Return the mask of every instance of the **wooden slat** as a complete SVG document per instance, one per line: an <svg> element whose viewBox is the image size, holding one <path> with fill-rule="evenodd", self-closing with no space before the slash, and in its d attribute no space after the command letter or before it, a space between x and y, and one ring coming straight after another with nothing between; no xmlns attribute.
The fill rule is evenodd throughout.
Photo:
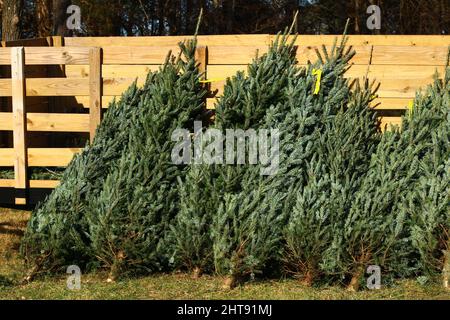
<svg viewBox="0 0 450 320"><path fill-rule="evenodd" d="M0 166L7 167L15 166L14 165L14 149L12 148L0 148Z"/></svg>
<svg viewBox="0 0 450 320"><path fill-rule="evenodd" d="M56 180L30 180L29 183L29 187L32 188L54 188L59 185L60 181ZM0 187L8 187L13 188L14 186L14 180L12 179L0 179Z"/></svg>
<svg viewBox="0 0 450 320"><path fill-rule="evenodd" d="M36 167L62 167L67 166L75 154L80 152L83 149L79 148L28 148L28 165ZM0 148L0 166L8 167L14 165L14 148Z"/></svg>
<svg viewBox="0 0 450 320"><path fill-rule="evenodd" d="M37 131L60 132L89 132L89 114L68 114L46 113L27 113L27 131Z"/></svg>
<svg viewBox="0 0 450 320"><path fill-rule="evenodd" d="M27 93L28 96L60 96L89 95L89 81L86 79L53 78L52 78L34 78L30 79L26 79L26 83Z"/></svg>
<svg viewBox="0 0 450 320"><path fill-rule="evenodd" d="M55 188L59 185L60 181L56 180L30 180L30 188Z"/></svg>
<svg viewBox="0 0 450 320"><path fill-rule="evenodd" d="M43 65L50 64L54 65L61 64L66 64L81 65L89 63L89 52L90 48L84 47L52 47L48 48L42 47L25 47L26 59L26 65Z"/></svg>
<svg viewBox="0 0 450 320"><path fill-rule="evenodd" d="M298 46L296 54L297 59L299 64L315 63L318 59L316 51L317 48L324 59L325 57L321 46L316 46L308 45L306 46ZM370 46L356 46L352 48L356 51L355 56L351 59L350 63L358 64L363 65L368 65L370 62L372 47ZM332 47L327 45L326 48L328 53L330 55Z"/></svg>
<svg viewBox="0 0 450 320"><path fill-rule="evenodd" d="M450 36L446 35L349 35L347 45L360 46L368 45L385 46L393 45L402 46L445 46L450 44ZM336 38L340 41L343 35L299 35L296 40L296 44L301 45L332 45ZM273 34L270 38L272 41L275 37Z"/></svg>
<svg viewBox="0 0 450 320"><path fill-rule="evenodd" d="M0 112L0 131L4 130L5 131L12 131L13 129L13 115L12 113L4 112Z"/></svg>
<svg viewBox="0 0 450 320"><path fill-rule="evenodd" d="M435 66L413 65L398 65L394 67L390 65L369 65L369 78L374 79L380 80L385 79L404 79L408 80L413 79L427 79L431 83L433 80L435 74L437 71L441 79L445 73L445 66ZM356 65L351 67L347 74L351 77L355 77L364 75L365 70L367 66L358 66Z"/></svg>
<svg viewBox="0 0 450 320"><path fill-rule="evenodd" d="M103 95L106 96L115 96L120 95L125 91L129 88L128 87L136 80L133 78L104 78L103 81ZM138 86L142 86L145 83L146 77L139 77L137 82Z"/></svg>
<svg viewBox="0 0 450 320"><path fill-rule="evenodd" d="M75 96L74 98L75 102L85 109L89 109L90 108L89 101L89 97L87 96ZM121 96L119 95L117 96L102 96L102 108L107 108L109 107L109 103L113 101L114 97L115 98L118 100L120 100Z"/></svg>
<svg viewBox="0 0 450 320"><path fill-rule="evenodd" d="M414 99L412 98L377 98L372 102L372 106L374 106L376 110L406 110L408 107L408 103Z"/></svg>
<svg viewBox="0 0 450 320"><path fill-rule="evenodd" d="M11 53L12 99L13 121L13 134L14 156L15 189L24 190L27 188L27 170L28 164L26 134L26 121L25 98L26 94L25 85L25 51L23 47L13 47ZM16 204L25 204L21 196L20 200L16 198Z"/></svg>
<svg viewBox="0 0 450 320"><path fill-rule="evenodd" d="M169 47L103 47L103 64L107 65L110 64L121 64L125 65L130 64L130 65L139 64L163 64L170 50L174 55L178 55L180 49L176 46Z"/></svg>
<svg viewBox="0 0 450 320"><path fill-rule="evenodd" d="M11 49L9 48L0 48L0 65L10 65L11 61Z"/></svg>
<svg viewBox="0 0 450 320"><path fill-rule="evenodd" d="M75 154L81 151L81 148L28 148L28 156L29 166L40 167L61 167L67 166Z"/></svg>
<svg viewBox="0 0 450 320"><path fill-rule="evenodd" d="M373 46L372 64L377 65L416 65L439 66L445 66L447 59L448 47L427 47L423 46L419 47L391 46Z"/></svg>
<svg viewBox="0 0 450 320"><path fill-rule="evenodd" d="M421 89L425 89L430 82L429 80L425 79L413 79L409 80L401 79L383 79L380 83L380 87L377 93L379 97L384 98L414 98L417 91Z"/></svg>
<svg viewBox="0 0 450 320"><path fill-rule="evenodd" d="M146 46L175 46L180 42L185 40L192 39L192 36L150 36L148 37L70 37L64 38L65 46L98 46L102 47L115 46L129 46L133 47ZM198 45L204 46L221 45L233 45L244 46L265 45L269 44L270 35L266 34L260 34L256 35L202 35L198 36Z"/></svg>
<svg viewBox="0 0 450 320"><path fill-rule="evenodd" d="M30 180L30 188L47 188L51 189L55 188L59 185L59 181L57 180ZM14 188L14 180L12 179L0 179L0 187L7 188Z"/></svg>
<svg viewBox="0 0 450 320"><path fill-rule="evenodd" d="M89 93L90 98L89 119L89 126L90 138L91 144L94 139L97 127L99 126L101 120L102 98L102 91L101 56L101 48L92 48L90 51L90 60Z"/></svg>
<svg viewBox="0 0 450 320"><path fill-rule="evenodd" d="M260 56L268 51L268 45L252 46L247 46L245 47L233 45L231 46L208 46L208 64L229 65L237 65L241 64L244 65L249 63L255 58L257 54Z"/></svg>
<svg viewBox="0 0 450 320"><path fill-rule="evenodd" d="M0 79L0 96L3 97L10 97L12 94L11 84L11 80L9 79Z"/></svg>
<svg viewBox="0 0 450 320"><path fill-rule="evenodd" d="M156 71L160 68L161 65L157 64L152 65L149 64L145 65L102 65L102 76L106 78L125 78L146 77L149 72ZM69 78L89 78L89 65L66 65L66 76Z"/></svg>
<svg viewBox="0 0 450 320"><path fill-rule="evenodd" d="M14 188L15 182L15 180L11 179L0 179L0 187Z"/></svg>

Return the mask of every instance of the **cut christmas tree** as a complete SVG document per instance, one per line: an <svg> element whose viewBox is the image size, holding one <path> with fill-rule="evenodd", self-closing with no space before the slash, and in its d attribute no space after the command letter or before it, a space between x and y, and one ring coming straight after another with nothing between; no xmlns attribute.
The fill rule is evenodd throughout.
<svg viewBox="0 0 450 320"><path fill-rule="evenodd" d="M81 154L75 157L65 172L60 185L33 213L23 241L21 250L27 261L33 267L32 274L39 270L48 270L73 264L83 267L107 267L112 279L127 271L150 272L166 267L169 255L164 244L170 223L179 209L179 197L177 191L177 178L184 175L185 167L172 164L171 152L175 142L171 140L171 133L178 128L190 128L194 120L201 118L204 106L204 99L206 92L199 81L201 77L195 59L196 39L180 44L181 54L177 57L170 55L158 72L150 73L143 88L137 88L135 84L125 93L120 101L112 103L98 130L92 145L86 147Z"/></svg>

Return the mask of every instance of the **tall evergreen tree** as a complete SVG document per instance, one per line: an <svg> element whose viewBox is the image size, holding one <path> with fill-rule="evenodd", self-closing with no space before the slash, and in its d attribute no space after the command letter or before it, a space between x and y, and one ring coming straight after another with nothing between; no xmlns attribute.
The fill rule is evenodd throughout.
<svg viewBox="0 0 450 320"><path fill-rule="evenodd" d="M418 94L414 102L413 111L403 118L401 131L396 128L390 132L383 134L381 141L371 160L370 168L365 176L360 189L356 194L349 214L336 229L342 232L335 232L327 266L329 271L333 271L342 276L350 278L349 289L357 289L365 268L370 264L375 264L381 267L385 276L392 276L396 275L405 276L411 275L417 267L411 254L411 241L408 232L408 224L411 218L410 213L404 209L406 199L415 192L419 182L425 173L422 162L432 154L436 154L433 145L443 146L436 138L445 139L448 143L448 131L442 130L448 120L448 83L443 84L438 79L433 86L428 89L425 99Z"/></svg>
<svg viewBox="0 0 450 320"><path fill-rule="evenodd" d="M184 174L185 168L176 165L171 162L171 152L175 142L171 141L171 133L178 128L189 128L193 120L201 117L204 104L205 91L199 81L201 77L195 61L196 39L180 44L181 55L177 57L170 55L158 72L149 75L143 89L138 89L134 86L126 93L121 101L112 105L100 127L94 142L72 161L63 177L61 185L52 194L32 215L22 246L22 251L30 262L35 264L42 260L47 268L72 263L84 265L91 264L109 267L112 278L128 270L139 270L152 271L157 270L167 263L164 243L169 225L178 210L179 202L176 185L177 177ZM69 226L66 221L75 222Z"/></svg>
<svg viewBox="0 0 450 320"><path fill-rule="evenodd" d="M292 173L296 195L284 209L288 218L284 233L286 244L284 259L288 271L300 276L306 285L310 285L323 273L324 253L331 247L333 232L339 232L335 225L347 216L354 194L361 184L362 177L368 168L371 154L379 141L378 124L374 113L369 106L375 89L366 80L362 88L357 81L354 91L350 91L351 85L344 78L343 74L348 67L348 62L352 55L352 51L345 51L345 38L342 43L329 54L325 51L326 60L320 59L317 67L327 71L324 76L333 79L323 90L323 99L311 100L315 107L304 106L300 104L297 108L302 111L301 123L308 119L314 126L307 131L300 126L299 139L294 142L291 155L285 164Z"/></svg>

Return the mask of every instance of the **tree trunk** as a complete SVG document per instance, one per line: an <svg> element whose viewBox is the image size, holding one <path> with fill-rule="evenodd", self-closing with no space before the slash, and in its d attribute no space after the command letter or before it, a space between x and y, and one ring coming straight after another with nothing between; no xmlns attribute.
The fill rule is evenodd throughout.
<svg viewBox="0 0 450 320"><path fill-rule="evenodd" d="M53 0L53 34L55 35L64 36L68 35L68 30L66 24L66 20L68 17L67 13L67 9L71 4L71 0Z"/></svg>
<svg viewBox="0 0 450 320"><path fill-rule="evenodd" d="M223 289L227 290L231 290L235 288L238 284L239 283L238 278L237 276L233 275L226 277L223 285Z"/></svg>
<svg viewBox="0 0 450 320"><path fill-rule="evenodd" d="M46 37L52 35L52 24L51 11L52 13L51 4L51 0L36 0L36 11L37 31L38 37Z"/></svg>
<svg viewBox="0 0 450 320"><path fill-rule="evenodd" d="M21 33L20 22L21 24L21 17L23 5L23 0L3 0L2 15L2 40L7 41L20 39Z"/></svg>
<svg viewBox="0 0 450 320"><path fill-rule="evenodd" d="M200 278L203 272L201 268L197 266L197 267L194 268L192 273L192 277L195 279L196 279Z"/></svg>
<svg viewBox="0 0 450 320"><path fill-rule="evenodd" d="M353 292L355 292L359 290L359 286L360 280L362 276L364 273L364 265L361 264L361 265L357 267L357 268L353 274L352 278L350 282L347 287L347 290Z"/></svg>
<svg viewBox="0 0 450 320"><path fill-rule="evenodd" d="M313 283L314 279L314 272L310 269L309 269L301 280L301 284L308 287L311 287Z"/></svg>

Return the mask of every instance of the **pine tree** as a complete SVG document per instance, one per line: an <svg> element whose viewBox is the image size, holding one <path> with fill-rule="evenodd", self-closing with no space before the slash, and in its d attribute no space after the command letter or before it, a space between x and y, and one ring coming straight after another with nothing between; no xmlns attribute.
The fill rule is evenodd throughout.
<svg viewBox="0 0 450 320"><path fill-rule="evenodd" d="M241 282L262 272L267 266L268 261L278 254L277 244L280 237L279 227L281 219L277 215L277 203L282 200L268 188L259 182L261 178L250 174L251 178L246 177L249 170L259 173L259 166L243 165L233 165L217 166L213 168L215 173L217 198L219 202L218 209L214 216L211 228L213 244L214 266L216 272L228 276L225 282L225 287L232 288ZM224 91L224 95L217 103L217 121L216 126L221 129L252 129L256 130L263 127L265 115L272 107L284 102L288 98L285 88L296 72L293 42L288 44L286 35L278 37L276 41L270 46L268 53L259 58L255 59L248 69L248 75L244 79L241 74L229 80ZM236 146L234 150L224 148L226 152L236 152ZM270 194L272 202L268 201Z"/></svg>
<svg viewBox="0 0 450 320"><path fill-rule="evenodd" d="M202 273L212 271L212 261L213 257L210 227L216 209L214 206L218 201L214 198L217 193L211 192L214 188L214 181L212 181L211 172L205 165L197 164L193 164L188 171L184 182L180 178L178 182L180 197L180 209L171 228L171 242L173 243L174 249L172 260L174 265L179 268L184 268L192 272L195 278L199 277Z"/></svg>
<svg viewBox="0 0 450 320"><path fill-rule="evenodd" d="M384 275L388 278L395 275L406 276L411 275L416 268L411 249L411 241L408 232L408 227L411 217L404 204L412 201L407 200L415 191L424 174L423 165L425 159L434 153L433 146L436 142L435 137L447 135L442 129L448 119L448 87L444 86L438 81L429 89L424 100L419 94L414 101L413 112L403 117L401 131L395 128L390 132L384 133L376 151L373 155L370 167L359 190L356 194L349 214L338 229L343 231L336 233L330 250L338 253L333 253L328 264L329 269L342 277L350 277L349 289L353 290L357 289L365 268L368 264L375 264L381 267ZM437 131L442 134L436 135Z"/></svg>
<svg viewBox="0 0 450 320"><path fill-rule="evenodd" d="M204 104L205 91L199 81L201 76L198 71L194 57L196 44L196 39L180 44L182 55L176 57L169 55L165 63L158 72L149 75L143 89L137 89L135 85L127 92L119 103L113 103L102 122L92 145L87 147L68 167L61 184L33 214L21 249L30 262L36 264L41 260L45 261L45 267L60 266L69 263L96 265L109 268L112 279L126 271L154 271L166 266L169 253L165 251L165 243L170 223L178 210L179 202L176 184L178 177L184 174L185 168L171 163L171 152L175 142L171 141L171 133L178 128L189 128L193 120L201 117ZM65 221L75 222L69 226Z"/></svg>
<svg viewBox="0 0 450 320"><path fill-rule="evenodd" d="M447 72L442 82L438 80L430 87L425 95L420 95L415 99L418 110L413 108L411 117L415 118L427 115L433 117L438 124L431 133L431 142L429 146L429 151L422 156L420 163L420 177L412 190L403 196L400 209L409 216L408 231L413 251L410 255L416 260L413 266L416 274L425 276L433 279L438 273L442 272L444 287L448 287L450 235L450 132L450 68L447 68Z"/></svg>
<svg viewBox="0 0 450 320"><path fill-rule="evenodd" d="M330 55L326 54L328 60L322 68L331 72L330 77L335 77L331 87L323 89L325 95L330 94L330 99L324 99L326 108L317 107L302 110L302 104L297 107L303 111L303 121L308 118L317 119L313 131L298 133L302 137L295 142L290 159L286 163L296 175L292 175L295 180L297 197L284 208L289 218L284 233L286 244L284 259L288 271L300 276L304 284L311 285L322 274L326 273L326 254L332 244L333 234L340 231L338 226L348 213L354 196L369 165L371 155L379 141L378 124L374 112L370 109L369 104L374 93L373 85L365 81L364 87L360 87L358 81L354 90L350 91L351 85L343 79L343 73L335 73L335 70L346 70L346 65L352 52L344 53L345 38L340 47L334 49ZM333 100L331 92L341 91L340 100ZM339 68L330 68L328 64L338 64Z"/></svg>

